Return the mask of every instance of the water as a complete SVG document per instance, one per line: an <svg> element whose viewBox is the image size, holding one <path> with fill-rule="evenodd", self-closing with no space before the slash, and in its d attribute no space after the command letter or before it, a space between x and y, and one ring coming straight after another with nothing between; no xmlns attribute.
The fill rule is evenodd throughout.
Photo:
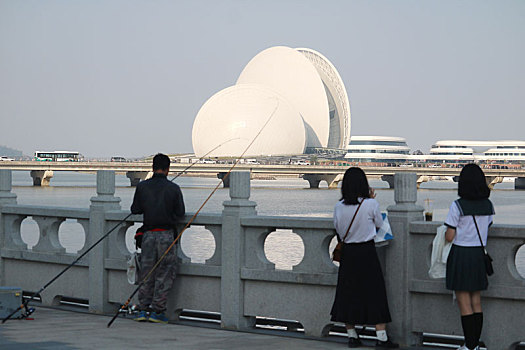
<svg viewBox="0 0 525 350"><path fill-rule="evenodd" d="M257 211L259 215L303 216L331 217L334 205L340 197L340 189L328 189L323 181L324 188L309 190L307 181L297 178L274 180L252 180L251 199L257 203ZM18 195L18 204L43 205L80 208L89 208L90 198L96 194L96 175L70 172L55 172L50 187L33 187L31 178L27 172L13 172L13 191ZM493 221L497 224L512 224L525 225L525 213L524 191L515 191L513 182L505 182L497 185L491 194L491 199L495 206L496 215ZM290 268L301 260L303 247L301 239L290 231L280 230L267 238L265 248L268 258L280 268ZM444 221L450 205L457 197L457 184L450 182L429 182L422 184L418 192L418 204L424 207L426 198L432 200L433 220ZM188 212L195 212L220 180L213 178L180 177L176 181L181 187ZM193 227L181 239L182 250L196 262L202 262L212 256L215 244L211 233L203 228ZM76 252L84 245L84 236L82 228L73 220L68 220L60 226L59 237L67 252ZM129 209L135 189L129 186L129 179L123 175L116 175L116 196L121 198L122 209ZM370 183L376 190L378 200L383 211L394 202L394 191L388 188L387 182L371 179ZM220 188L204 208L203 212L221 213L223 201L229 199L228 189ZM27 219L22 223L22 239L32 247L38 240L38 229L34 221ZM518 254L520 272L525 276L525 248L521 248ZM128 229L127 244L130 251L134 250L132 237L138 225ZM285 260L281 257L286 255L293 257ZM291 254L290 246L296 247ZM287 247L286 251L280 251L283 247Z"/></svg>

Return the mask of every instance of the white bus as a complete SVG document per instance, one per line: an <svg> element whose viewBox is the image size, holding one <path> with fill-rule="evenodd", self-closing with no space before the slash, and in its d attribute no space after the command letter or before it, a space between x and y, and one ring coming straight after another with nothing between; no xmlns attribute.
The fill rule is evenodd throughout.
<svg viewBox="0 0 525 350"><path fill-rule="evenodd" d="M46 161L69 162L74 162L79 161L80 157L80 152L62 151L54 151L50 152L42 151L35 151L34 160L39 161Z"/></svg>

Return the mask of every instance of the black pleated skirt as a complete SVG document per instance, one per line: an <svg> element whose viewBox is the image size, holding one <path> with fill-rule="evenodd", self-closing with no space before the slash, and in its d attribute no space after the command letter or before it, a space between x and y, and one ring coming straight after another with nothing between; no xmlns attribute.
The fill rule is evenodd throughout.
<svg viewBox="0 0 525 350"><path fill-rule="evenodd" d="M351 324L372 325L391 322L391 317L388 304L384 279L375 246L374 240L363 243L356 243L344 244L342 254L338 275L338 279L335 298L331 312L331 320L335 322L339 322Z"/></svg>
<svg viewBox="0 0 525 350"><path fill-rule="evenodd" d="M459 291L477 291L486 290L488 286L488 280L484 260L484 252L483 248L479 246L471 247L466 247L453 245L448 256L446 270L446 288L450 290Z"/></svg>

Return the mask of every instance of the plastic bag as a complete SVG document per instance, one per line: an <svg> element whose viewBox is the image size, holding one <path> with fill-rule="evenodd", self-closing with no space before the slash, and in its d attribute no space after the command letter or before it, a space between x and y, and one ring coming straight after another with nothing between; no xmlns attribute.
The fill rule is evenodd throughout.
<svg viewBox="0 0 525 350"><path fill-rule="evenodd" d="M138 285L139 283L140 269L140 264L141 254L137 252L133 252L128 258L127 261L127 275L128 283L132 284L133 285Z"/></svg>

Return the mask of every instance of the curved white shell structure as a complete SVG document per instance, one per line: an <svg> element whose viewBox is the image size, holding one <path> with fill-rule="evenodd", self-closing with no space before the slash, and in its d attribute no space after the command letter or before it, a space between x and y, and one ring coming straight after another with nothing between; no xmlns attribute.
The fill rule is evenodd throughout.
<svg viewBox="0 0 525 350"><path fill-rule="evenodd" d="M304 122L298 112L289 104L287 100L274 91L264 86L253 84L240 84L225 89L212 96L201 108L197 115L193 127L192 138L195 154L200 157L217 147L219 147L208 155L214 157L222 156L239 157L260 131L258 136L245 154L246 156L302 154L305 150L306 138Z"/></svg>
<svg viewBox="0 0 525 350"><path fill-rule="evenodd" d="M345 148L350 142L351 123L350 106L348 96L344 83L336 69L330 61L325 56L314 50L306 48L297 48L296 50L305 55L317 70L326 89L326 94L328 98L330 114L330 131L327 148Z"/></svg>
<svg viewBox="0 0 525 350"><path fill-rule="evenodd" d="M279 46L266 49L255 56L245 67L237 80L237 84L248 83L254 83L268 86L284 96L301 115L306 123L310 126L314 133L310 135L315 138L308 140L308 147L327 147L329 136L329 107L324 86L316 68L305 56L296 50L288 47Z"/></svg>
<svg viewBox="0 0 525 350"><path fill-rule="evenodd" d="M305 48L294 49L282 46L269 48L259 53L245 66L238 79L236 85L225 89L212 96L201 108L194 122L192 136L194 151L197 156L202 156L218 146L209 156L239 157L255 137L255 141L244 156L303 154L307 147L333 148L344 149L350 141L350 107L344 83L333 65L322 55L316 51Z"/></svg>

